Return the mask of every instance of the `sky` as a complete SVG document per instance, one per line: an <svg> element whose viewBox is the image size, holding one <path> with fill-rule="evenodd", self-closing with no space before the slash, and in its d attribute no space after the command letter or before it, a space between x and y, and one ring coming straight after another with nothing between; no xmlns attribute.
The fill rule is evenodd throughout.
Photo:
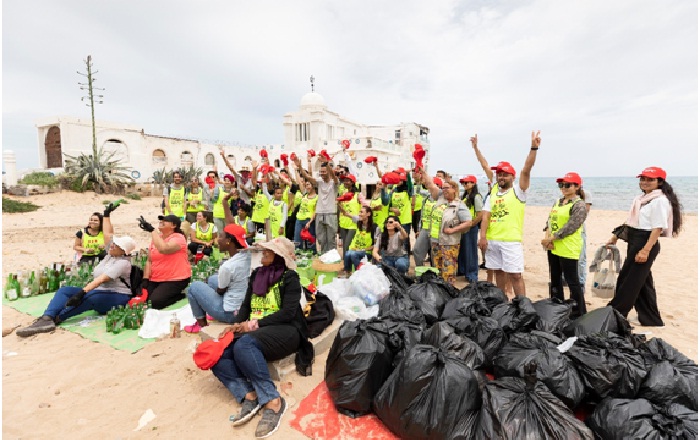
<svg viewBox="0 0 700 440"><path fill-rule="evenodd" d="M531 130L541 130L542 142L532 176L552 177L576 170L583 176L633 176L649 165L661 166L674 176L698 176L698 6L696 0L482 1L265 1L182 1L6 0L2 2L2 149L16 151L18 169L39 166L36 120L57 115L90 117L78 85L88 53L98 73L95 85L104 88L104 104L96 106L96 119L143 127L146 133L244 145L283 143L282 115L298 109L301 97L310 91L311 74L329 109L355 121L371 125L417 122L430 128L432 170L445 169L456 174L481 172L468 139L477 133L481 150L489 162L510 161L519 171L529 151Z"/></svg>

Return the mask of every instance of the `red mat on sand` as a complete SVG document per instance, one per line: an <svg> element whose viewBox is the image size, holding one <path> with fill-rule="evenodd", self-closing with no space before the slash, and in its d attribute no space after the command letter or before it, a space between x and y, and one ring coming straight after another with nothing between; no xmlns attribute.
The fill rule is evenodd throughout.
<svg viewBox="0 0 700 440"><path fill-rule="evenodd" d="M348 440L355 439L370 440L399 439L373 414L367 415L354 419L339 413L332 402L326 383L322 381L305 399L301 401L297 409L293 412L293 418L290 422L291 426L305 435L314 439L344 439Z"/></svg>

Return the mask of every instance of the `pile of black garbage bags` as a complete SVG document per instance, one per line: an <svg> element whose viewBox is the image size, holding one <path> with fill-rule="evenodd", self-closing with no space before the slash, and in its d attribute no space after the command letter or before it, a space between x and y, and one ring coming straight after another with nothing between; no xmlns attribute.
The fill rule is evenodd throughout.
<svg viewBox="0 0 700 440"><path fill-rule="evenodd" d="M403 439L567 439L698 438L698 366L661 339L634 335L627 320L611 307L599 308L571 322L572 304L550 299L535 301L520 296L508 301L501 289L483 281L459 291L429 271L413 283L388 267L382 267L391 283L391 293L379 303L379 316L369 320L346 321L339 330L327 359L325 378L331 396L338 411L353 418L374 412L391 431Z"/></svg>

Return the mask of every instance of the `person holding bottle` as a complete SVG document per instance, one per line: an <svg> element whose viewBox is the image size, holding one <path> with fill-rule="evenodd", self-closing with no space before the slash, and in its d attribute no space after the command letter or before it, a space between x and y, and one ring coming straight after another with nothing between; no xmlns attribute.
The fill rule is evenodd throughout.
<svg viewBox="0 0 700 440"><path fill-rule="evenodd" d="M79 263L86 263L92 261L96 258L102 260L107 254L105 250L106 245L110 242L114 232L110 221L106 225L103 219L103 215L98 212L93 212L89 219L88 225L84 228L76 232L73 249L77 252L76 257Z"/></svg>
<svg viewBox="0 0 700 440"><path fill-rule="evenodd" d="M582 287L579 282L578 269L578 262L583 244L582 233L582 227L587 215L585 203L580 196L580 189L582 185L582 179L577 173L569 172L563 177L556 180L563 196L557 200L553 206L548 218L547 227L548 236L541 241L542 246L547 250L547 255L550 272L550 297L564 300L562 277L562 273L570 290L570 299L576 302L576 306L570 316L574 319L586 313L586 306Z"/></svg>
<svg viewBox="0 0 700 440"><path fill-rule="evenodd" d="M30 325L15 331L19 337L27 337L40 333L45 333L54 331L57 325L69 318L90 310L94 310L103 315L113 308L127 304L131 297L131 289L129 285L131 270L131 259L130 254L136 249L136 242L129 236L111 238L107 255L93 270L93 279L82 287L65 286L58 289L40 318ZM105 225L111 228L110 213L115 207L111 204L106 207L103 218Z"/></svg>
<svg viewBox="0 0 700 440"><path fill-rule="evenodd" d="M196 222L190 233L190 242L188 246L189 253L193 255L197 254L199 248L201 245L203 255L208 258L212 255L214 242L215 242L218 230L215 224L208 222L202 210L196 213Z"/></svg>

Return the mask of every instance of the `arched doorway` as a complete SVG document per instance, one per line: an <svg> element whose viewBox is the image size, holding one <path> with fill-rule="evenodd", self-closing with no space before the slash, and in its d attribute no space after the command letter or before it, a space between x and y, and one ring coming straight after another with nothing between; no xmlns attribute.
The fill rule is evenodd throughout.
<svg viewBox="0 0 700 440"><path fill-rule="evenodd" d="M45 140L46 164L46 168L58 168L63 167L62 153L61 148L61 144L60 127L54 126L49 128Z"/></svg>

